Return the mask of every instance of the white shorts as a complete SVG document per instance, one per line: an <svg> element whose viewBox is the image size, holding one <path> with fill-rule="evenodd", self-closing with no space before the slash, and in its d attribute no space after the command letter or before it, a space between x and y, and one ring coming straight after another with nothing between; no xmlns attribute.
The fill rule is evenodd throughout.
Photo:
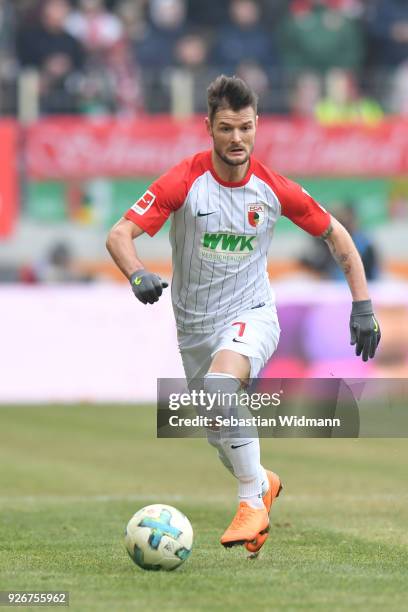
<svg viewBox="0 0 408 612"><path fill-rule="evenodd" d="M187 381L188 382L195 378L202 378L208 373L214 354L223 349L227 349L249 357L251 369L250 377L255 378L276 350L280 334L280 329L275 305L266 305L246 310L211 334L189 333L178 331L179 346Z"/></svg>

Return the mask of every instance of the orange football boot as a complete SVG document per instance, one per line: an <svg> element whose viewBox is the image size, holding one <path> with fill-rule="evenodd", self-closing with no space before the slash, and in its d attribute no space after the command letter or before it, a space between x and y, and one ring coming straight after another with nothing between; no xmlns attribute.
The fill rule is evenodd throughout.
<svg viewBox="0 0 408 612"><path fill-rule="evenodd" d="M237 545L245 544L246 542L255 540L261 534L266 533L269 528L269 517L265 507L261 509L252 508L245 501L241 501L239 505L237 513L229 526L221 538L220 542L225 547L231 547Z"/></svg>
<svg viewBox="0 0 408 612"><path fill-rule="evenodd" d="M264 505L269 515L274 500L278 497L283 487L282 486L279 476L273 472L266 470L269 483L269 488L263 498ZM254 540L246 542L245 545L246 549L255 557L267 539L269 534L269 529L265 532L260 532Z"/></svg>

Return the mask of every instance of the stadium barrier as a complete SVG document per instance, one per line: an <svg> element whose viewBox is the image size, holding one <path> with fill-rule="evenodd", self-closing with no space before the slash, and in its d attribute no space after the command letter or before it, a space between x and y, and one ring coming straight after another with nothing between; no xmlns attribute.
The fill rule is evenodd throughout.
<svg viewBox="0 0 408 612"><path fill-rule="evenodd" d="M18 211L18 185L17 178L18 156L17 152L18 142L18 135L17 124L12 120L1 120L0 123L0 239L8 237L12 234L16 222Z"/></svg>
<svg viewBox="0 0 408 612"><path fill-rule="evenodd" d="M67 117L42 119L25 127L24 147L27 177L33 179L68 179L91 178L104 176L117 177L151 176L160 174L185 157L210 146L209 137L204 128L203 117L194 117L190 119L179 121L169 116L154 116L139 120L100 118L95 119ZM257 136L256 153L262 162L282 173L294 176L362 176L367 177L394 176L408 173L408 119L390 118L374 126L346 125L331 127L321 126L313 120L269 117L261 117Z"/></svg>

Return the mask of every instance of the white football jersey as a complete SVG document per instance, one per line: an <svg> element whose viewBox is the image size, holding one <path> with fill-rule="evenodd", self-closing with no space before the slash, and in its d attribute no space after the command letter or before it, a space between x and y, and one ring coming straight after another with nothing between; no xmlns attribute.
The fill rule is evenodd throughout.
<svg viewBox="0 0 408 612"><path fill-rule="evenodd" d="M307 192L294 182L269 170L252 156L246 177L241 181L234 183L225 182L216 175L212 164L211 151L205 151L183 161L153 183L146 192L124 215L151 235L155 234L171 214L170 238L173 255L172 301L178 329L185 332L209 333L237 316L241 311L274 303L267 272L267 253L277 219L283 214L312 235L321 235L329 226L330 216Z"/></svg>

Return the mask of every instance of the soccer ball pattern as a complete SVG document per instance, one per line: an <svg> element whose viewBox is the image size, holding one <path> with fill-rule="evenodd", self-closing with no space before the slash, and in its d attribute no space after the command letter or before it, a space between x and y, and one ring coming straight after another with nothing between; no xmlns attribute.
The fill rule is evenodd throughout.
<svg viewBox="0 0 408 612"><path fill-rule="evenodd" d="M178 568L191 554L193 539L193 530L191 524L186 516L174 507L162 504L154 504L145 507L136 512L130 520L125 530L125 546L130 557L138 566L146 570L165 570L169 571Z"/></svg>

